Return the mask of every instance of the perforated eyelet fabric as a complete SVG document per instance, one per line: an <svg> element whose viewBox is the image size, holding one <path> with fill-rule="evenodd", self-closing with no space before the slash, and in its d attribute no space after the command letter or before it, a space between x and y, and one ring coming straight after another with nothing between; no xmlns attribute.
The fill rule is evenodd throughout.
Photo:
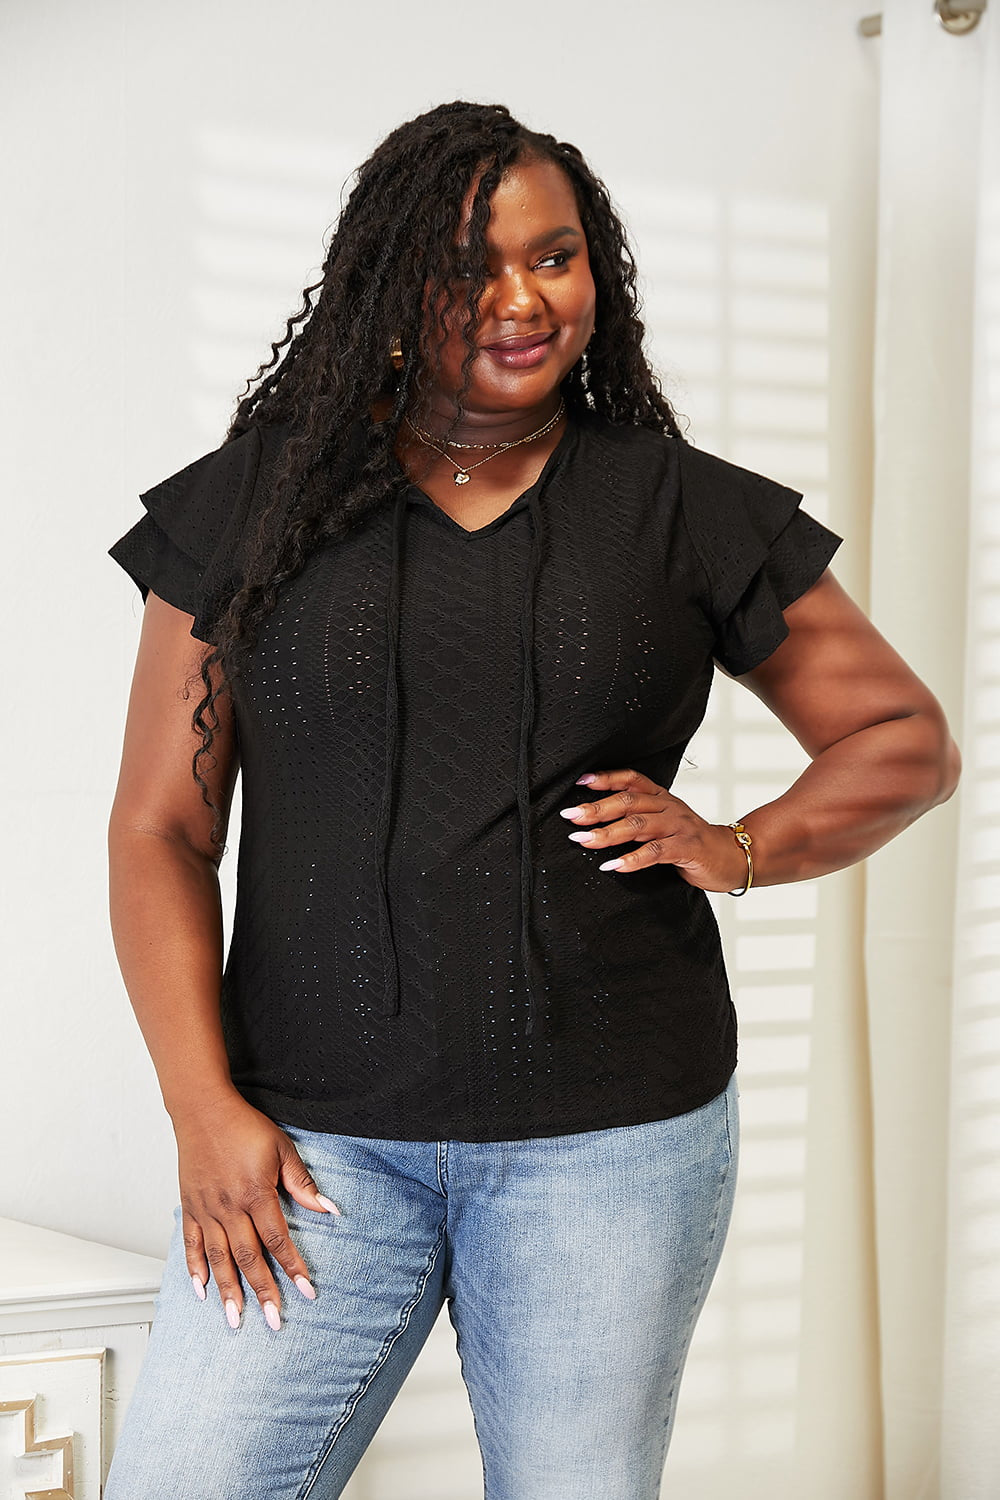
<svg viewBox="0 0 1000 1500"><path fill-rule="evenodd" d="M413 485L337 543L319 547L281 591L234 693L244 791L234 926L219 993L223 1030L235 1087L269 1116L310 1129L398 1139L521 1139L641 1123L693 1110L723 1090L736 1063L736 1024L716 921L708 897L664 863L623 876L597 866L634 842L592 851L571 841L560 809L595 799L574 781L585 771L634 766L668 789L707 705L716 660L735 676L761 663L790 633L782 611L818 579L843 539L801 509L801 493L670 437L576 411L533 485L488 526L468 532ZM108 551L137 584L196 616L191 634L210 641L242 532L260 502L282 429L254 428L140 495L146 512Z"/></svg>

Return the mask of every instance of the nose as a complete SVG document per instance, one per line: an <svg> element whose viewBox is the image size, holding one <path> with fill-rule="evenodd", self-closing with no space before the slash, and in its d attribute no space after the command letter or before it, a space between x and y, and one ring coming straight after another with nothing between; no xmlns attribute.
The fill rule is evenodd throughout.
<svg viewBox="0 0 1000 1500"><path fill-rule="evenodd" d="M528 273L511 270L500 275L496 282L491 316L497 321L526 322L539 312L544 304L535 279Z"/></svg>

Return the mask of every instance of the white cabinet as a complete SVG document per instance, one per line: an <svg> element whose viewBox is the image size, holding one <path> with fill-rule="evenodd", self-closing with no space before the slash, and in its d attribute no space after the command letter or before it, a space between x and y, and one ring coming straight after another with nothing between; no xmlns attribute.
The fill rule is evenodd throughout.
<svg viewBox="0 0 1000 1500"><path fill-rule="evenodd" d="M0 1217L0 1496L16 1500L41 1492L53 1500L98 1500L145 1349L163 1268L163 1261Z"/></svg>

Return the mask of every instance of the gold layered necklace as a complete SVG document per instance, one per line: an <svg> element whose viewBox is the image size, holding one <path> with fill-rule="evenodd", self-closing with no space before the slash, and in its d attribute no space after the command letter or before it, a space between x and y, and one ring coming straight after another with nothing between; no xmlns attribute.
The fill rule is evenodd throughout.
<svg viewBox="0 0 1000 1500"><path fill-rule="evenodd" d="M453 479L456 486L469 482L472 470L504 451L539 438L549 432L556 424L565 410L565 402L561 397L559 407L553 416L542 427L520 439L496 444L450 442L445 446L464 449L476 449L493 446L497 451L472 464L462 465L435 442L434 438L413 423L408 417L403 417L406 424L422 442L433 448L453 465L455 469Z"/></svg>

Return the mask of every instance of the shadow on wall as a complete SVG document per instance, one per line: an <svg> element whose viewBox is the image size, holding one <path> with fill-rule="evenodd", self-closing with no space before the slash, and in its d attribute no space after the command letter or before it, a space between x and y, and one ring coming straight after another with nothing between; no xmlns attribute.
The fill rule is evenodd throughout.
<svg viewBox="0 0 1000 1500"><path fill-rule="evenodd" d="M817 882L756 890L746 902L714 896L741 1025L742 1176L730 1238L687 1365L667 1474L674 1483L741 1472L746 1497L775 1495L774 1480L793 1471L800 1371L809 1087L818 915ZM826 520L827 229L825 204L736 200L627 182L611 188L630 225L648 296L644 311L652 351L669 350L667 393L684 414L698 410L698 444L804 491L809 512ZM197 208L191 326L197 379L189 397L206 449L217 443L242 382L268 350L262 329L277 336L301 286L318 275L302 269L316 254L319 233L336 217L342 185L365 152L275 143L250 129L206 128L195 139ZM477 1500L482 1494L481 1463L450 1324L444 1309L408 1380L344 1494L351 1500ZM809 762L794 740L751 694L718 676L705 721L673 788L705 817L722 823L779 795ZM222 866L229 938L235 858ZM236 849L240 822L237 798L229 843Z"/></svg>

